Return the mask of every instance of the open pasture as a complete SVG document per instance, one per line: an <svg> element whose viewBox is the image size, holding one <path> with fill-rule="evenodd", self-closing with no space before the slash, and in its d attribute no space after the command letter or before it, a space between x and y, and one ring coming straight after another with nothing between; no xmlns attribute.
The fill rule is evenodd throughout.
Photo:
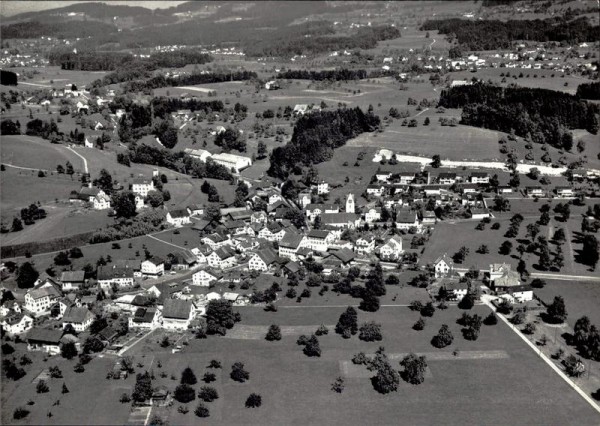
<svg viewBox="0 0 600 426"><path fill-rule="evenodd" d="M587 315L593 324L600 325L600 311L597 306L600 306L600 286L594 282L590 282L555 280L546 279L546 287L539 289L535 289L535 294L548 304L552 303L555 296L563 296L568 314L567 321L572 328L579 317Z"/></svg>

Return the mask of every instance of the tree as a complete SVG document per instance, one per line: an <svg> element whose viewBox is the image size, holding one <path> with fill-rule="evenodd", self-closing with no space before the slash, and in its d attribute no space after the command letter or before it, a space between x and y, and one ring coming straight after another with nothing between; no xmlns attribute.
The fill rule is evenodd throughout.
<svg viewBox="0 0 600 426"><path fill-rule="evenodd" d="M215 388L206 386L202 386L198 394L198 398L206 402L211 402L219 398L218 392Z"/></svg>
<svg viewBox="0 0 600 426"><path fill-rule="evenodd" d="M36 388L36 392L39 393L45 393L49 392L49 388L45 380L39 380L37 383Z"/></svg>
<svg viewBox="0 0 600 426"><path fill-rule="evenodd" d="M32 288L39 276L38 271L34 268L33 264L29 262L25 262L18 268L17 273L17 283L19 288L23 289Z"/></svg>
<svg viewBox="0 0 600 426"><path fill-rule="evenodd" d="M474 305L475 299L474 295L471 292L467 292L467 293L461 300L458 304L459 309L463 309L467 310L472 309Z"/></svg>
<svg viewBox="0 0 600 426"><path fill-rule="evenodd" d="M267 155L267 148L266 144L262 141L260 141L258 142L257 151L257 158L260 159L265 158Z"/></svg>
<svg viewBox="0 0 600 426"><path fill-rule="evenodd" d="M555 255L553 259L552 260L552 268L557 270L560 271L564 265L564 258L561 247L557 246Z"/></svg>
<svg viewBox="0 0 600 426"><path fill-rule="evenodd" d="M22 230L23 229L23 225L21 220L19 218L15 217L13 220L11 230L13 232L17 232Z"/></svg>
<svg viewBox="0 0 600 426"><path fill-rule="evenodd" d="M566 371L569 376L573 377L577 377L582 376L585 371L585 366L581 360L573 355L569 355L563 362Z"/></svg>
<svg viewBox="0 0 600 426"><path fill-rule="evenodd" d="M336 333L341 335L345 338L349 338L357 333L358 329L357 314L356 310L352 307L348 307L345 312L340 315L338 322L335 329Z"/></svg>
<svg viewBox="0 0 600 426"><path fill-rule="evenodd" d="M304 354L310 357L320 357L321 353L320 345L318 339L315 335L311 335L311 337L307 339L306 343L303 350Z"/></svg>
<svg viewBox="0 0 600 426"><path fill-rule="evenodd" d="M66 342L61 348L61 356L67 359L71 359L77 356L78 352L76 347L74 343L72 342Z"/></svg>
<svg viewBox="0 0 600 426"><path fill-rule="evenodd" d="M153 392L150 374L147 371L143 373L138 373L136 376L136 382L132 394L132 399L136 402L144 402L150 399Z"/></svg>
<svg viewBox="0 0 600 426"><path fill-rule="evenodd" d="M152 207L155 208L159 207L164 204L164 200L163 193L159 191L154 190L149 192L147 196L145 201Z"/></svg>
<svg viewBox="0 0 600 426"><path fill-rule="evenodd" d="M377 374L371 379L374 389L381 393L384 394L397 390L400 379L400 375L390 364L386 355L382 352L378 352L370 363L370 369L376 370Z"/></svg>
<svg viewBox="0 0 600 426"><path fill-rule="evenodd" d="M421 384L424 380L424 376L427 366L427 362L425 356L418 356L413 353L411 353L404 357L400 363L400 365L404 367L404 370L402 374L402 378L409 383L414 384Z"/></svg>
<svg viewBox="0 0 600 426"><path fill-rule="evenodd" d="M501 254L506 255L510 255L511 251L512 251L513 245L511 241L505 240L500 247L499 252Z"/></svg>
<svg viewBox="0 0 600 426"><path fill-rule="evenodd" d="M248 372L244 369L244 364L240 362L237 362L232 365L232 370L230 374L230 377L234 380L238 382L242 383L248 380L250 376Z"/></svg>
<svg viewBox="0 0 600 426"><path fill-rule="evenodd" d="M497 317L494 312L490 312L490 314L484 318L486 319L483 320L483 324L488 325L496 325L497 323Z"/></svg>
<svg viewBox="0 0 600 426"><path fill-rule="evenodd" d="M548 270L550 269L552 265L552 261L551 261L549 249L546 245L542 245L540 248L540 252L539 256L538 265L542 270Z"/></svg>
<svg viewBox="0 0 600 426"><path fill-rule="evenodd" d="M83 253L81 249L78 247L74 247L69 250L69 257L74 259L83 257Z"/></svg>
<svg viewBox="0 0 600 426"><path fill-rule="evenodd" d="M337 393L342 393L345 387L344 379L340 376L341 377L336 378L335 382L333 383L331 388L332 390L333 391Z"/></svg>
<svg viewBox="0 0 600 426"><path fill-rule="evenodd" d="M111 201L112 208L113 208L117 216L117 217L128 218L135 216L136 212L135 196L133 192L129 191L121 191L113 194Z"/></svg>
<svg viewBox="0 0 600 426"><path fill-rule="evenodd" d="M453 336L447 324L443 324L440 329L437 335L433 337L431 342L434 347L439 348L443 348L453 343Z"/></svg>
<svg viewBox="0 0 600 426"><path fill-rule="evenodd" d="M104 191L104 192L111 195L113 188L113 181L112 177L109 172L105 169L101 169L100 173L98 178L93 181L93 185Z"/></svg>
<svg viewBox="0 0 600 426"><path fill-rule="evenodd" d="M413 326L412 328L415 330L419 331L424 329L426 323L425 322L424 318L421 317Z"/></svg>
<svg viewBox="0 0 600 426"><path fill-rule="evenodd" d="M100 339L96 337L91 336L85 339L83 346L83 352L87 354L94 352L100 352L104 349L104 345Z"/></svg>
<svg viewBox="0 0 600 426"><path fill-rule="evenodd" d="M63 383L61 393L64 394L69 393L69 390L64 382Z"/></svg>
<svg viewBox="0 0 600 426"><path fill-rule="evenodd" d="M541 288L545 287L546 283L545 280L537 278L536 278L532 280L530 285L534 288Z"/></svg>
<svg viewBox="0 0 600 426"><path fill-rule="evenodd" d="M174 395L175 400L182 403L187 403L195 399L196 393L194 389L190 385L186 384L180 384L175 388Z"/></svg>
<svg viewBox="0 0 600 426"><path fill-rule="evenodd" d="M204 418L209 417L210 413L208 407L207 409L206 405L201 402L199 402L194 412L197 417Z"/></svg>
<svg viewBox="0 0 600 426"><path fill-rule="evenodd" d="M54 264L58 266L63 266L70 265L71 263L70 258L69 260L68 252L64 251L63 252L59 252L54 258Z"/></svg>
<svg viewBox="0 0 600 426"><path fill-rule="evenodd" d="M379 298L370 292L366 292L363 296L361 301L359 305L359 309L368 312L375 312L379 310L380 304Z"/></svg>
<svg viewBox="0 0 600 426"><path fill-rule="evenodd" d="M206 221L213 222L217 223L221 221L221 213L220 208L218 204L210 204L210 205L206 207L203 217Z"/></svg>
<svg viewBox="0 0 600 426"><path fill-rule="evenodd" d="M281 340L281 330L279 326L277 325L271 325L265 338L268 341L277 341Z"/></svg>
<svg viewBox="0 0 600 426"><path fill-rule="evenodd" d="M380 341L382 340L381 325L373 321L371 321L362 324L359 330L359 339L367 342Z"/></svg>
<svg viewBox="0 0 600 426"><path fill-rule="evenodd" d="M562 296L555 296L552 304L547 307L547 318L548 322L553 323L563 323L567 317L567 313L564 300Z"/></svg>
<svg viewBox="0 0 600 426"><path fill-rule="evenodd" d="M216 381L216 376L215 374L210 372L206 372L203 377L203 381L206 383L210 383L214 381Z"/></svg>
<svg viewBox="0 0 600 426"><path fill-rule="evenodd" d="M420 310L420 314L424 317L431 317L434 315L435 309L432 302L429 302L423 306Z"/></svg>
<svg viewBox="0 0 600 426"><path fill-rule="evenodd" d="M190 367L186 367L182 372L180 382L180 384L184 384L193 385L197 383L197 379L193 371Z"/></svg>
<svg viewBox="0 0 600 426"><path fill-rule="evenodd" d="M543 226L547 226L550 221L550 216L548 212L546 210L544 213L543 211L538 221L539 224Z"/></svg>
<svg viewBox="0 0 600 426"><path fill-rule="evenodd" d="M261 406L262 404L262 398L259 394L253 393L251 393L248 397L245 403L246 408L257 408Z"/></svg>
<svg viewBox="0 0 600 426"><path fill-rule="evenodd" d="M239 314L234 313L231 302L224 300L212 300L208 303L206 311L207 331L208 334L214 334L225 335L227 330L232 328L236 322L240 320Z"/></svg>
<svg viewBox="0 0 600 426"><path fill-rule="evenodd" d="M441 160L440 155L437 155L437 154L432 157L431 167L435 168L439 168L441 165Z"/></svg>
<svg viewBox="0 0 600 426"><path fill-rule="evenodd" d="M581 258L584 264L591 266L592 270L595 270L597 264L600 256L599 243L595 235L585 234L582 242L583 244L581 254Z"/></svg>

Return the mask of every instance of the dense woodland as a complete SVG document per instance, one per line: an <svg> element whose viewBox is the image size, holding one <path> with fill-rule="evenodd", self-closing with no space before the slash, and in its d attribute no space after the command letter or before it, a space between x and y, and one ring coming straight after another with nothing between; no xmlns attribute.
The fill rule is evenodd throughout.
<svg viewBox="0 0 600 426"><path fill-rule="evenodd" d="M302 70L289 70L282 72L277 75L277 79L298 79L318 81L328 80L337 81L344 81L364 79L368 77L367 71L363 69L359 70L339 69L337 70L314 71Z"/></svg>
<svg viewBox="0 0 600 426"><path fill-rule="evenodd" d="M61 39L70 38L98 37L110 33L117 32L117 28L113 25L95 21L81 21L71 20L73 21L51 23L36 21L21 22L2 26L2 39L39 38L43 36L50 36Z"/></svg>
<svg viewBox="0 0 600 426"><path fill-rule="evenodd" d="M13 72L4 70L0 70L0 84L3 85L10 85L15 86L19 83L18 82L17 74Z"/></svg>
<svg viewBox="0 0 600 426"><path fill-rule="evenodd" d="M571 44L587 41L587 42L600 40L599 26L591 26L586 18L581 18L568 22L560 18L553 18L542 20L510 20L505 22L494 20L471 20L452 18L453 19L431 20L427 21L422 25L421 30L431 31L436 30L448 36L450 42L455 41L471 50L490 50L510 48L516 40L527 40L545 42L549 41L564 42Z"/></svg>
<svg viewBox="0 0 600 426"><path fill-rule="evenodd" d="M252 80L257 78L257 73L248 71L238 71L227 73L206 73L202 74L198 73L188 75L184 75L177 78L170 77L166 77L162 75L147 80L127 82L124 86L124 92L135 92L152 90L157 88L166 87L172 87L223 82L230 81L239 81Z"/></svg>
<svg viewBox="0 0 600 426"><path fill-rule="evenodd" d="M570 149L572 145L568 130L573 129L585 129L595 135L598 130L598 106L581 100L576 96L561 92L544 89L524 88L504 88L487 84L480 83L472 85L455 87L443 90L440 97L439 106L447 108L463 108L461 119L462 124L514 133L538 143L547 143L558 148Z"/></svg>
<svg viewBox="0 0 600 426"><path fill-rule="evenodd" d="M285 178L293 171L297 172L301 165L309 165L326 161L331 159L335 148L342 146L350 139L362 133L376 130L380 123L379 117L369 113L364 113L359 107L352 109L340 109L333 111L325 111L313 113L303 116L296 122L291 140L286 146L275 148L271 154L269 174L276 177Z"/></svg>
<svg viewBox="0 0 600 426"><path fill-rule="evenodd" d="M584 83L579 85L577 89L576 95L584 99L596 100L600 100L600 82L593 82L591 83Z"/></svg>

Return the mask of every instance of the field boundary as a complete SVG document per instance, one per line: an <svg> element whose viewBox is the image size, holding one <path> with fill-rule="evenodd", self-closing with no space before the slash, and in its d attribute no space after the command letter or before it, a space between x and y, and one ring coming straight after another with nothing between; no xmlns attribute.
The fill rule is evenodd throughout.
<svg viewBox="0 0 600 426"><path fill-rule="evenodd" d="M97 231L91 231L65 237L39 242L33 242L10 245L0 247L0 257L5 258L11 258L25 256L29 253L31 255L47 253L68 249L76 246L87 245L91 237Z"/></svg>

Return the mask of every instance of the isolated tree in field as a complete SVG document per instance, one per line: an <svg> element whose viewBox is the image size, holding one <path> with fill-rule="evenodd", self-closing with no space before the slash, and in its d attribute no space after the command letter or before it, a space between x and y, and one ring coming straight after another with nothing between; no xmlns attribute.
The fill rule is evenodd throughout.
<svg viewBox="0 0 600 426"><path fill-rule="evenodd" d="M267 154L267 147L265 143L261 141L258 142L257 151L257 158L260 159L265 158Z"/></svg>
<svg viewBox="0 0 600 426"><path fill-rule="evenodd" d="M70 359L74 358L78 353L77 349L74 343L72 342L66 342L61 348L61 355L63 358Z"/></svg>
<svg viewBox="0 0 600 426"><path fill-rule="evenodd" d="M453 257L454 262L457 263L462 264L469 253L469 249L467 247L463 246L459 249L459 251L454 254Z"/></svg>
<svg viewBox="0 0 600 426"><path fill-rule="evenodd" d="M488 325L496 325L498 320L497 321L497 317L494 312L490 312L490 314L484 318L486 319L483 320L483 324Z"/></svg>
<svg viewBox="0 0 600 426"><path fill-rule="evenodd" d="M361 301L359 305L359 309L368 312L375 312L379 310L380 306L380 302L379 297L367 291L363 296Z"/></svg>
<svg viewBox="0 0 600 426"><path fill-rule="evenodd" d="M234 380L242 383L248 380L250 376L248 372L244 369L244 364L240 362L237 362L232 365L232 370L230 374L230 377Z"/></svg>
<svg viewBox="0 0 600 426"><path fill-rule="evenodd" d="M542 270L549 270L552 266L552 261L550 257L550 253L548 247L544 245L540 247L540 252L539 256L538 265Z"/></svg>
<svg viewBox="0 0 600 426"><path fill-rule="evenodd" d="M503 255L510 255L513 245L511 241L506 240L506 241L503 242L499 249L499 253Z"/></svg>
<svg viewBox="0 0 600 426"><path fill-rule="evenodd" d="M377 352L375 357L371 362L369 368L370 370L374 370L378 373L371 379L374 389L383 394L396 391L398 387L400 379L399 373L391 366L386 355L382 352Z"/></svg>
<svg viewBox="0 0 600 426"><path fill-rule="evenodd" d="M564 265L564 258L561 247L557 246L555 254L553 259L552 260L552 268L558 271L560 271Z"/></svg>
<svg viewBox="0 0 600 426"><path fill-rule="evenodd" d="M187 367L182 371L180 383L183 384L193 385L197 383L197 379L193 371L190 367Z"/></svg>
<svg viewBox="0 0 600 426"><path fill-rule="evenodd" d="M434 315L435 309L432 302L429 302L423 306L420 310L420 314L424 317L431 317Z"/></svg>
<svg viewBox="0 0 600 426"><path fill-rule="evenodd" d="M130 218L136 215L135 195L130 191L121 191L112 195L111 204L117 216L117 217Z"/></svg>
<svg viewBox="0 0 600 426"><path fill-rule="evenodd" d="M433 154L431 165L434 168L439 168L441 165L441 160L440 155L436 155L438 154L434 155Z"/></svg>
<svg viewBox="0 0 600 426"><path fill-rule="evenodd" d="M218 392L215 388L207 386L202 386L198 394L198 398L206 402L211 402L219 398Z"/></svg>
<svg viewBox="0 0 600 426"><path fill-rule="evenodd" d="M362 324L359 330L359 339L367 342L382 341L381 324L375 323L374 321L370 321Z"/></svg>
<svg viewBox="0 0 600 426"><path fill-rule="evenodd" d="M333 391L337 393L342 393L345 387L345 385L343 377L339 376L341 377L337 377L331 388L332 390Z"/></svg>
<svg viewBox="0 0 600 426"><path fill-rule="evenodd" d="M265 339L268 341L277 341L281 340L281 330L279 326L277 325L271 325L266 335Z"/></svg>
<svg viewBox="0 0 600 426"><path fill-rule="evenodd" d="M216 376L215 374L210 372L206 372L203 377L203 381L206 383L210 383L216 381Z"/></svg>
<svg viewBox="0 0 600 426"><path fill-rule="evenodd" d="M210 413L209 410L206 406L206 405L201 402L197 405L197 406L194 412L197 417L204 418L209 417Z"/></svg>
<svg viewBox="0 0 600 426"><path fill-rule="evenodd" d="M564 300L562 296L555 296L552 304L547 307L547 317L549 322L554 323L563 323L567 317L567 313L565 304Z"/></svg>
<svg viewBox="0 0 600 426"><path fill-rule="evenodd" d="M185 403L189 402L195 399L196 393L194 389L190 386L186 384L181 384L176 387L174 393L174 397L178 402Z"/></svg>
<svg viewBox="0 0 600 426"><path fill-rule="evenodd" d="M474 295L468 292L461 300L458 304L459 309L464 309L468 310L472 308L473 308L475 301Z"/></svg>
<svg viewBox="0 0 600 426"><path fill-rule="evenodd" d="M403 379L409 383L414 384L421 384L424 380L424 376L427 366L427 362L425 356L418 356L413 353L411 353L404 357L400 363L404 370L401 375Z"/></svg>
<svg viewBox="0 0 600 426"><path fill-rule="evenodd" d="M221 221L221 217L220 206L217 204L209 204L211 205L207 206L204 212L203 219L208 221L217 223Z"/></svg>
<svg viewBox="0 0 600 426"><path fill-rule="evenodd" d="M583 244L581 254L581 258L584 263L590 266L594 271L599 260L600 254L599 243L595 235L585 234L583 237Z"/></svg>
<svg viewBox="0 0 600 426"><path fill-rule="evenodd" d="M208 334L214 334L225 335L227 330L232 328L236 322L240 320L239 315L234 314L231 302L224 300L211 300L207 306L206 312L207 330Z"/></svg>
<svg viewBox="0 0 600 426"><path fill-rule="evenodd" d="M352 307L348 307L345 312L341 314L336 327L336 333L341 335L345 338L349 338L353 335L357 333L358 329L358 325L357 320L358 316L356 310Z"/></svg>
<svg viewBox="0 0 600 426"><path fill-rule="evenodd" d="M443 324L440 329L437 335L433 337L431 342L434 347L439 348L443 348L453 343L453 336L447 324Z"/></svg>
<svg viewBox="0 0 600 426"><path fill-rule="evenodd" d="M415 330L420 331L424 329L426 323L424 319L424 318L421 317L413 326L412 328Z"/></svg>
<svg viewBox="0 0 600 426"><path fill-rule="evenodd" d="M217 360L214 359L210 361L208 368L217 369L223 368L222 367L221 362Z"/></svg>
<svg viewBox="0 0 600 426"><path fill-rule="evenodd" d="M148 400L151 398L153 390L152 385L150 374L147 371L143 373L138 373L136 376L136 382L132 394L132 399L136 402L143 402Z"/></svg>
<svg viewBox="0 0 600 426"><path fill-rule="evenodd" d="M17 232L23 230L23 226L22 222L19 218L15 217L13 220L11 230L13 232Z"/></svg>
<svg viewBox="0 0 600 426"><path fill-rule="evenodd" d="M63 252L59 252L54 258L54 264L58 266L63 266L70 265L71 263L70 258L69 260L68 252L64 251Z"/></svg>
<svg viewBox="0 0 600 426"><path fill-rule="evenodd" d="M36 388L36 392L39 393L45 393L49 392L49 388L45 380L39 380L37 383Z"/></svg>
<svg viewBox="0 0 600 426"><path fill-rule="evenodd" d="M321 350L320 345L318 339L315 335L311 335L311 337L307 339L306 343L304 346L303 350L304 354L310 357L320 357L321 355Z"/></svg>
<svg viewBox="0 0 600 426"><path fill-rule="evenodd" d="M69 393L69 390L64 382L63 383L61 393L64 394Z"/></svg>
<svg viewBox="0 0 600 426"><path fill-rule="evenodd" d="M261 406L262 404L262 398L259 394L253 393L248 396L248 397L245 403L246 408L257 408Z"/></svg>
<svg viewBox="0 0 600 426"><path fill-rule="evenodd" d="M34 268L33 264L29 262L24 262L17 270L17 283L19 288L24 289L30 288L34 286L35 281L38 279L39 275L38 271Z"/></svg>
<svg viewBox="0 0 600 426"><path fill-rule="evenodd" d="M93 185L104 191L104 192L111 195L113 188L113 180L111 174L105 169L101 169L100 173L98 178L93 181Z"/></svg>
<svg viewBox="0 0 600 426"><path fill-rule="evenodd" d="M548 212L546 211L547 212L542 212L542 213L538 221L539 225L546 226L550 221L550 216Z"/></svg>

